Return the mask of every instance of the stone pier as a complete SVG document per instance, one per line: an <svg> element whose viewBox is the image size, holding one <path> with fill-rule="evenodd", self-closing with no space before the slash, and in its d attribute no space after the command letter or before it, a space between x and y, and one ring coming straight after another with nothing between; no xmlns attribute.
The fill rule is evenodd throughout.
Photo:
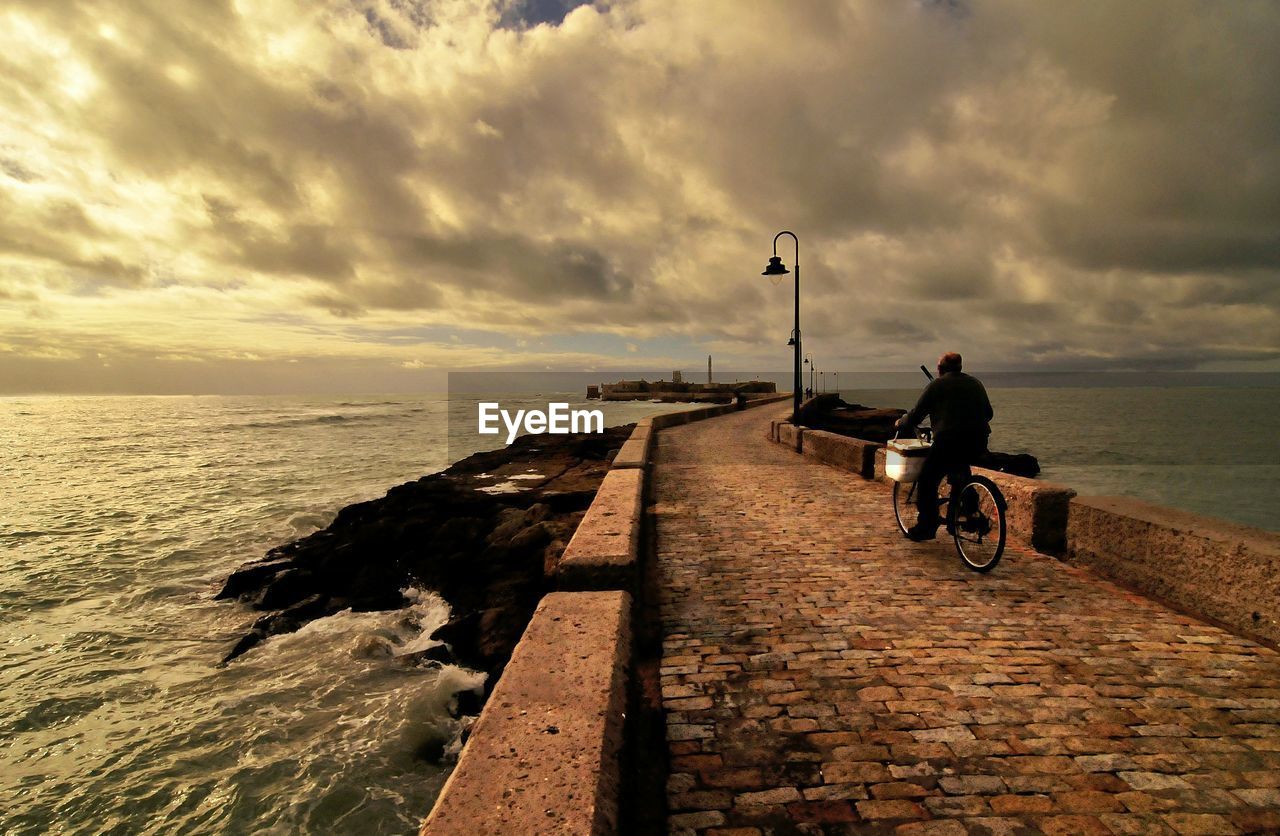
<svg viewBox="0 0 1280 836"><path fill-rule="evenodd" d="M660 616L664 633L660 680L670 764L668 829L674 833L738 834L841 833L1117 833L1224 834L1280 831L1280 654L1123 589L1081 569L1012 544L990 576L967 571L948 541L920 544L903 540L895 527L888 486L803 457L768 439L769 420L785 415L785 407L771 406L661 430L652 440L651 493Z"/></svg>

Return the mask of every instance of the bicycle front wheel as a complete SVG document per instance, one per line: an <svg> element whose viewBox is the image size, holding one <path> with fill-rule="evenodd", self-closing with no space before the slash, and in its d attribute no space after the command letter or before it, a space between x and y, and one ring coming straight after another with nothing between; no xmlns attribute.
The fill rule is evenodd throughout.
<svg viewBox="0 0 1280 836"><path fill-rule="evenodd" d="M893 488L893 508L896 520L903 534L916 524L918 517L918 510L915 503L916 487L917 483L913 482L907 483L895 482Z"/></svg>
<svg viewBox="0 0 1280 836"><path fill-rule="evenodd" d="M997 565L1003 553L1007 533L1006 504L1003 496L994 482L984 476L972 476L952 498L949 517L951 530L958 553L968 567L979 572L988 572Z"/></svg>

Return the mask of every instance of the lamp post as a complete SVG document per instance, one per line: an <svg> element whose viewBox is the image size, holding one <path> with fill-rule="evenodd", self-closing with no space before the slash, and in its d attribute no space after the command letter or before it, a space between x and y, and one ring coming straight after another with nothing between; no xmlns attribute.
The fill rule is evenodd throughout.
<svg viewBox="0 0 1280 836"><path fill-rule="evenodd" d="M802 364L808 368L810 376L809 385L805 391L806 398L813 397L816 392L814 385L814 373L816 365L812 362L811 354L806 356Z"/></svg>
<svg viewBox="0 0 1280 836"><path fill-rule="evenodd" d="M790 272L777 254L777 243L779 236L788 235L793 239L795 254L795 281L794 325L791 339L787 342L793 349L793 422L798 421L801 399L802 380L801 373L800 289L800 269L798 251L798 239L793 232L784 230L776 234L773 240L773 255L762 275L773 277L785 275Z"/></svg>

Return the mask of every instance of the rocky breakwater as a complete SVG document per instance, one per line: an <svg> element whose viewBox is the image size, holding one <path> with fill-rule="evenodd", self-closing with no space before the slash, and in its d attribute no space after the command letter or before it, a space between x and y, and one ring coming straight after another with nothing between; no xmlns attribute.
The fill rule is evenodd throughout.
<svg viewBox="0 0 1280 836"><path fill-rule="evenodd" d="M799 415L799 424L805 427L883 444L892 439L895 433L895 423L906 411L895 408L883 409L848 403L835 394L821 394L802 403ZM977 466L1031 479L1039 474L1040 468L1037 459L1028 453L1016 454L988 451Z"/></svg>
<svg viewBox="0 0 1280 836"><path fill-rule="evenodd" d="M543 595L554 588L559 559L608 470L612 456L629 436L633 424L596 434L522 436L507 448L472 455L441 472L392 488L384 497L343 508L327 528L270 550L263 559L245 565L230 575L217 598L236 600L265 613L227 653L227 663L270 636L294 631L312 620L348 609L363 611L399 609L408 605L401 590L414 586L432 589L449 603L453 618L430 637L442 643L422 652L419 660L455 663L488 673L487 696Z"/></svg>

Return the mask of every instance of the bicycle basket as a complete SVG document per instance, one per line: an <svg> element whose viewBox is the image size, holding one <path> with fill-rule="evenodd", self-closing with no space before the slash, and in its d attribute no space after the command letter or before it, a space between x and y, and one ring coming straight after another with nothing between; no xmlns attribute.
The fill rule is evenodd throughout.
<svg viewBox="0 0 1280 836"><path fill-rule="evenodd" d="M918 439L898 439L887 442L885 458L885 473L888 478L898 482L913 482L917 480L930 446L929 444Z"/></svg>

